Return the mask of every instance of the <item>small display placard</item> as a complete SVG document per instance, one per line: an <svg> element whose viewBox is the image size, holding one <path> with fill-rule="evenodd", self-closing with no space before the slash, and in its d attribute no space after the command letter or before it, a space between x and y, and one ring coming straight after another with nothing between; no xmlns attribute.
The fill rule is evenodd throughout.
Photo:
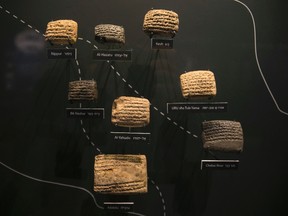
<svg viewBox="0 0 288 216"><path fill-rule="evenodd" d="M132 59L132 50L102 50L97 49L93 50L93 60L104 61L110 60L113 61L131 61Z"/></svg>
<svg viewBox="0 0 288 216"><path fill-rule="evenodd" d="M113 211L117 211L124 212L131 211L133 210L134 202L106 202L102 203L104 204L104 209L106 210Z"/></svg>
<svg viewBox="0 0 288 216"><path fill-rule="evenodd" d="M151 41L151 48L154 49L173 49L173 39L164 39L156 38L152 38Z"/></svg>
<svg viewBox="0 0 288 216"><path fill-rule="evenodd" d="M167 103L167 113L172 112L215 112L213 113L220 112L227 112L228 108L228 102L183 102L179 103Z"/></svg>
<svg viewBox="0 0 288 216"><path fill-rule="evenodd" d="M112 139L114 142L125 143L137 143L150 144L150 135L152 134L148 133L130 132L111 132Z"/></svg>
<svg viewBox="0 0 288 216"><path fill-rule="evenodd" d="M67 49L61 48L50 48L52 49L47 49L48 60L49 59L77 59L77 49L71 48Z"/></svg>
<svg viewBox="0 0 288 216"><path fill-rule="evenodd" d="M239 161L240 160L201 160L201 170L204 169L231 169L233 170L238 169Z"/></svg>
<svg viewBox="0 0 288 216"><path fill-rule="evenodd" d="M105 117L105 112L104 108L66 108L67 114L68 117L75 118L99 118L104 119Z"/></svg>

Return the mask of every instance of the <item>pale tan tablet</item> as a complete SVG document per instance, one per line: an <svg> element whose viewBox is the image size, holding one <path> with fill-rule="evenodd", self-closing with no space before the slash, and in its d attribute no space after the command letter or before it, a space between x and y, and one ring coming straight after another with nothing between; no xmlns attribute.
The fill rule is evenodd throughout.
<svg viewBox="0 0 288 216"><path fill-rule="evenodd" d="M150 103L148 99L135 97L122 96L114 100L112 107L112 115L111 120L113 124L117 126L128 127L143 127L149 124L150 120Z"/></svg>
<svg viewBox="0 0 288 216"><path fill-rule="evenodd" d="M179 21L178 14L175 12L170 10L158 9L152 9L147 12L144 17L143 27L143 31L148 34L161 34L173 37L175 36L179 29Z"/></svg>
<svg viewBox="0 0 288 216"><path fill-rule="evenodd" d="M47 27L45 35L46 40L56 45L63 45L72 44L76 43L77 39L78 31L78 23L72 20L55 20L57 21L52 21L47 24Z"/></svg>
<svg viewBox="0 0 288 216"><path fill-rule="evenodd" d="M132 155L110 154L102 154L95 157L94 170L94 191L97 192L107 194L132 194L145 193L148 191L147 182L147 164L145 155Z"/></svg>
<svg viewBox="0 0 288 216"><path fill-rule="evenodd" d="M191 98L200 97L211 97L215 96L217 92L216 85L215 77L213 72L212 71L202 70L199 70L195 71L190 71L181 75L180 76L180 81L182 93L183 97L187 99Z"/></svg>

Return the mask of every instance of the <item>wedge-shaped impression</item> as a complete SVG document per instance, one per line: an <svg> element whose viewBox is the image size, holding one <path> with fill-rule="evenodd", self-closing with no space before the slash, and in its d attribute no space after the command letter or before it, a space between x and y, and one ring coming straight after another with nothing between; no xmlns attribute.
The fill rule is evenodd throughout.
<svg viewBox="0 0 288 216"><path fill-rule="evenodd" d="M244 141L243 136L243 132L242 128L241 123L236 121L222 120L214 120L210 121L206 121L202 122L202 137L203 145L204 149L211 150L226 152L239 152L243 151L243 145Z"/></svg>
<svg viewBox="0 0 288 216"><path fill-rule="evenodd" d="M114 100L112 107L112 112L111 121L114 125L118 126L127 127L143 127L149 124L150 120L150 103L148 99L144 98L133 97L125 96L121 96Z"/></svg>
<svg viewBox="0 0 288 216"><path fill-rule="evenodd" d="M180 75L180 81L182 93L183 97L187 99L192 98L196 98L201 97L199 98L207 97L211 97L215 96L217 91L216 87L216 83L214 74L212 71L202 70L199 70L195 71L190 71Z"/></svg>
<svg viewBox="0 0 288 216"><path fill-rule="evenodd" d="M72 20L55 20L57 21L52 21L47 24L47 27L45 35L46 40L50 42L52 44L58 45L62 45L75 44L77 40L78 30L78 23Z"/></svg>
<svg viewBox="0 0 288 216"><path fill-rule="evenodd" d="M155 34L156 35L161 35L174 37L178 31L179 29L179 21L178 14L175 12L170 10L158 9L152 9L147 12L144 17L143 27L143 31L148 34L151 35Z"/></svg>
<svg viewBox="0 0 288 216"><path fill-rule="evenodd" d="M100 42L107 43L116 43L125 44L125 31L123 27L121 26L110 24L100 24L95 27L95 39Z"/></svg>
<svg viewBox="0 0 288 216"><path fill-rule="evenodd" d="M148 191L147 184L147 164L145 155L133 155L111 154L102 154L95 157L94 170L94 191L97 192L107 194L134 194L145 193Z"/></svg>
<svg viewBox="0 0 288 216"><path fill-rule="evenodd" d="M68 100L72 102L75 101L92 101L97 99L98 98L98 94L96 81L92 80L80 80L76 81L73 81L69 82Z"/></svg>

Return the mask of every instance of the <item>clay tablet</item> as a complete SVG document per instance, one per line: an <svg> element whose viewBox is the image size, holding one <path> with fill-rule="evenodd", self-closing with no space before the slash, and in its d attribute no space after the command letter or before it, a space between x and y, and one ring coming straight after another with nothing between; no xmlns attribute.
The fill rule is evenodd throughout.
<svg viewBox="0 0 288 216"><path fill-rule="evenodd" d="M191 71L180 75L180 81L182 93L183 97L187 99L197 97L211 97L216 95L216 83L214 75L214 73L210 71L202 70L198 70L196 71Z"/></svg>
<svg viewBox="0 0 288 216"><path fill-rule="evenodd" d="M165 35L173 37L175 36L179 29L179 21L178 14L174 12L169 10L159 9L152 9L147 12L144 17L143 27L143 31L148 34L156 34Z"/></svg>
<svg viewBox="0 0 288 216"><path fill-rule="evenodd" d="M110 24L100 24L95 27L95 39L101 42L119 43L124 44L125 44L125 32L123 27L121 26L114 25Z"/></svg>
<svg viewBox="0 0 288 216"><path fill-rule="evenodd" d="M115 125L125 127L143 127L149 124L150 120L150 103L148 99L135 97L122 96L114 100L112 107L112 111L111 122Z"/></svg>
<svg viewBox="0 0 288 216"><path fill-rule="evenodd" d="M52 21L47 24L47 27L45 35L46 40L51 42L52 44L61 45L73 44L76 43L77 39L78 25L75 21L71 20L58 20L56 21Z"/></svg>
<svg viewBox="0 0 288 216"><path fill-rule="evenodd" d="M242 128L240 123L235 121L221 120L213 120L211 121L204 121L202 124L202 137L203 145L204 149L211 150L229 152L241 152L243 149L243 133Z"/></svg>
<svg viewBox="0 0 288 216"><path fill-rule="evenodd" d="M145 155L124 155L112 154L102 155L104 154L95 156L94 171L94 191L96 192L110 194L124 194L147 193L147 164Z"/></svg>
<svg viewBox="0 0 288 216"><path fill-rule="evenodd" d="M97 86L96 81L92 80L78 80L80 81L75 81L69 82L68 100L71 101L89 101L96 100L98 96Z"/></svg>

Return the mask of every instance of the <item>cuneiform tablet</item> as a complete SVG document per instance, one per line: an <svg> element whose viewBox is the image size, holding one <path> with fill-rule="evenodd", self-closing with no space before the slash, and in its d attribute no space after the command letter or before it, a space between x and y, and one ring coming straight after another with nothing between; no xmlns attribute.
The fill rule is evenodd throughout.
<svg viewBox="0 0 288 216"><path fill-rule="evenodd" d="M97 86L96 81L92 80L80 80L78 81L73 81L69 82L68 100L71 101L89 101L96 100L98 96Z"/></svg>
<svg viewBox="0 0 288 216"><path fill-rule="evenodd" d="M174 37L177 32L178 32L179 28L179 21L178 14L175 12L170 10L158 9L152 9L147 12L144 17L143 27L143 31L149 35L154 34L166 35L169 36Z"/></svg>
<svg viewBox="0 0 288 216"><path fill-rule="evenodd" d="M211 97L215 96L217 91L215 77L213 72L205 70L199 70L195 71L191 71L180 75L180 81L182 93L183 97L187 99L195 97Z"/></svg>
<svg viewBox="0 0 288 216"><path fill-rule="evenodd" d="M95 39L101 42L119 43L124 44L125 44L125 31L123 27L121 26L110 24L100 24L95 27Z"/></svg>
<svg viewBox="0 0 288 216"><path fill-rule="evenodd" d="M227 152L241 152L243 149L243 131L240 122L235 121L223 120L214 120L210 121L206 121L202 122L202 137L203 145L204 149L211 150Z"/></svg>
<svg viewBox="0 0 288 216"><path fill-rule="evenodd" d="M148 99L135 97L122 96L114 100L112 107L112 115L111 120L114 125L125 127L142 127L148 125L150 121L150 103Z"/></svg>
<svg viewBox="0 0 288 216"><path fill-rule="evenodd" d="M55 20L57 21L52 21L47 24L47 27L45 35L46 40L51 42L52 44L61 45L73 44L76 43L77 39L78 29L78 23L72 20Z"/></svg>
<svg viewBox="0 0 288 216"><path fill-rule="evenodd" d="M110 154L100 154L95 157L94 170L94 191L97 192L107 194L130 194L145 193L148 191L147 186L147 164L145 155L132 155Z"/></svg>

